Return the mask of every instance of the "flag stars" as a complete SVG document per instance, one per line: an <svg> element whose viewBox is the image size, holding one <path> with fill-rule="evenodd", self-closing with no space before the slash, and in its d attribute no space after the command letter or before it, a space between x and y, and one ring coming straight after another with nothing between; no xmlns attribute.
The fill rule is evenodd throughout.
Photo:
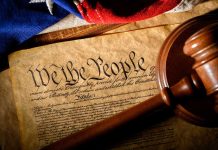
<svg viewBox="0 0 218 150"><path fill-rule="evenodd" d="M52 11L53 7L53 2L54 4L53 0L30 0L29 4L30 3L46 3L48 9L51 15L53 15Z"/></svg>

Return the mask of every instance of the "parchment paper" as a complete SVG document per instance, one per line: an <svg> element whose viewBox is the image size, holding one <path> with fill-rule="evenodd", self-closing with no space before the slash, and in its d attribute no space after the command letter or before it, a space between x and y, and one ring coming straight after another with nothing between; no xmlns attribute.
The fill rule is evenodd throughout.
<svg viewBox="0 0 218 150"><path fill-rule="evenodd" d="M17 52L10 56L10 67L13 91L16 104L21 135L22 148L30 150L38 149L61 138L130 107L145 100L150 97L158 93L155 78L154 68L158 52L163 42L169 34L177 25L166 26L158 27L102 36L86 39L59 43ZM198 127L172 117L147 128L143 131L126 139L110 149L181 149L215 149L218 145L217 130Z"/></svg>
<svg viewBox="0 0 218 150"><path fill-rule="evenodd" d="M0 73L0 121L0 146L1 150L16 150L20 149L19 136L19 128L17 115L15 105L13 98L11 83L9 76L9 70L7 70Z"/></svg>
<svg viewBox="0 0 218 150"><path fill-rule="evenodd" d="M99 76L97 67L91 57L99 63L103 61L111 66L113 61L120 65L120 62L127 62L134 71L135 69L130 57L135 55L134 64L148 64L146 79L153 78L154 73L151 69L155 64L157 54L162 43L168 35L177 25L159 27L148 29L143 28L180 23L195 16L204 14L218 8L218 4L217 0L211 0L198 5L191 11L179 13L170 13L161 15L147 20L129 24L115 30L111 31L105 34L120 33L88 39L49 45L44 47L34 48L30 50L17 52L11 56L10 62L15 98L13 101L13 96L10 78L8 70L4 72L0 73L0 117L2 121L0 123L1 128L0 133L0 144L2 149L19 149L20 141L23 149L39 149L39 148L98 121L134 105L157 93L155 81L151 80L140 81L135 84L138 78L134 78L135 83L127 86L123 89L122 85L116 85L116 87L97 91L96 95L90 94L94 91L82 92L77 90L77 95L74 87L85 83L81 75L77 84L77 74L76 70L72 70L72 77L68 69L80 68L79 74L84 74L82 67L96 68L88 71L91 74ZM160 121L158 124L147 127L142 131L131 136L111 147L111 149L193 149L199 150L212 149L217 149L218 145L218 133L217 129L204 128L193 125L174 117L170 117L164 121ZM100 85L112 85L104 80L112 73L110 70L110 74L100 74L105 76ZM121 91L125 95L119 97L113 96L109 98L107 96ZM45 86L48 80L45 80L47 75L45 69L49 69L50 77L49 85ZM61 86L68 87L68 90L62 90L62 95L56 93L61 93ZM35 85L32 74L33 72L36 77L37 82ZM62 124L56 119L62 117L64 121ZM128 91L137 89L139 92L133 93ZM40 82L39 71L44 80ZM75 91L71 95L64 91ZM67 117L67 113L72 115L74 119ZM133 71L137 77L144 70L140 70L138 75ZM62 81L59 80L60 73L62 73ZM95 95L104 97L96 99ZM115 81L117 84L125 80ZM49 94L52 98L44 98ZM138 30L140 31L125 32L131 30ZM117 65L113 64L114 72ZM103 68L108 72L107 65ZM17 112L14 105L14 101L16 102ZM18 126L20 126L21 134L20 136ZM86 63L89 58L90 66ZM94 88L90 82L88 86ZM128 99L128 97L136 97L132 99ZM136 58L140 62L135 62ZM128 73L128 65L126 65L127 71ZM59 67L64 67L64 71ZM148 70L152 71L148 75ZM125 77L125 73L120 73ZM66 80L71 80L71 82L66 82ZM111 76L112 80L116 78ZM65 70L66 76L63 73Z"/></svg>

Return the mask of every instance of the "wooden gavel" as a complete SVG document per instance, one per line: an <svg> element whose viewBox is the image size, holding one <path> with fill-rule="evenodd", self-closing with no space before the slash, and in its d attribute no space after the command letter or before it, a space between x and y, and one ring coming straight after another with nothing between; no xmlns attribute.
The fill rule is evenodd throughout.
<svg viewBox="0 0 218 150"><path fill-rule="evenodd" d="M193 35L186 41L183 49L185 54L194 58L195 62L193 66L193 71L190 76L185 77L172 87L166 87L161 90L159 94L135 106L107 119L97 123L91 126L69 136L48 146L42 149L56 150L71 149L77 148L80 145L86 143L86 142L110 132L114 129L120 127L134 119L140 117L153 111L159 108L166 107L174 108L177 104L188 99L185 98L187 97L203 95L212 96L218 94L218 21L208 25ZM216 115L215 122L216 122L217 117Z"/></svg>

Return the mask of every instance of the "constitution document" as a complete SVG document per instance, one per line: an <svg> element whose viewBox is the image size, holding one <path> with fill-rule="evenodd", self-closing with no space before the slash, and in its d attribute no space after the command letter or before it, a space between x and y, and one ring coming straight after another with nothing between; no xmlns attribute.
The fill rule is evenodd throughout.
<svg viewBox="0 0 218 150"><path fill-rule="evenodd" d="M158 53L163 42L170 33L178 25L170 25L158 27L96 37L79 40L57 43L40 47L19 51L12 54L9 59L10 69L11 88L13 92L13 103L16 108L16 112L18 120L19 136L21 148L25 150L37 150L64 137L111 116L139 103L158 93L155 75L155 65ZM218 147L218 142L217 129L204 128L192 125L174 117L170 118L158 124L152 125L133 137L124 139L121 143L110 149L163 149L167 150L172 149L201 149Z"/></svg>

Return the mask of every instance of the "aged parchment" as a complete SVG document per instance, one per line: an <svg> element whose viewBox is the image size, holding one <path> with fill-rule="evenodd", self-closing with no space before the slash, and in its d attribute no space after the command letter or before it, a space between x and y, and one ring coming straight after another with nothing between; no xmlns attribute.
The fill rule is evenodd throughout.
<svg viewBox="0 0 218 150"><path fill-rule="evenodd" d="M17 52L10 56L10 67L13 91L17 109L20 129L22 148L30 150L38 149L48 144L101 120L143 101L158 92L155 80L155 72L154 68L158 52L164 40L177 25L172 25L115 34L80 40L59 43ZM175 118L171 118L159 124L149 127L139 134L125 140L114 148L115 149L196 149L215 148L218 146L217 129L208 129L194 126Z"/></svg>
<svg viewBox="0 0 218 150"><path fill-rule="evenodd" d="M12 92L11 82L9 76L9 70L6 70L0 73L0 149L3 150L16 150L20 149L20 145L19 128L18 120L16 110Z"/></svg>
<svg viewBox="0 0 218 150"><path fill-rule="evenodd" d="M22 144L24 149L37 149L61 138L73 132L120 111L137 103L156 93L157 93L156 84L154 80L154 65L157 54L161 44L170 32L177 25L151 29L106 36L97 37L88 39L60 43L18 52L10 56L10 61L12 84L18 112L18 116L21 128Z"/></svg>

